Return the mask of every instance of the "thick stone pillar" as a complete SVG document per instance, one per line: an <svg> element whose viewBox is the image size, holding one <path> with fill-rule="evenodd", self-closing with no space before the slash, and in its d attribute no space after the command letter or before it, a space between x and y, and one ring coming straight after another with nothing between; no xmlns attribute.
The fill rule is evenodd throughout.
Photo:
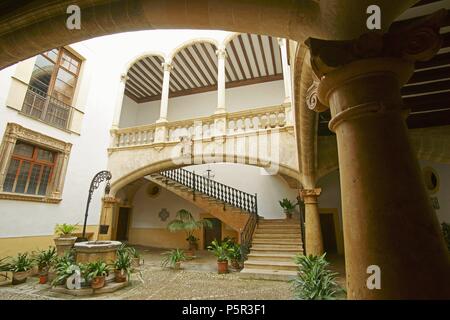
<svg viewBox="0 0 450 320"><path fill-rule="evenodd" d="M324 254L322 233L321 231L320 218L318 204L318 198L320 195L321 191L320 187L315 189L301 189L301 196L305 205L305 249L307 255L314 255L316 256Z"/></svg>
<svg viewBox="0 0 450 320"><path fill-rule="evenodd" d="M372 33L362 36L359 40L343 42L332 42L310 39L311 64L319 82L317 92L320 102L331 107L332 118L328 127L337 134L342 199L348 299L450 299L450 257L445 246L436 215L429 200L422 177L418 161L409 141L405 117L407 113L403 106L400 90L414 72L414 60L425 60L431 58L440 48L438 14L434 19L426 20L410 29L403 27L401 31L392 30L384 36Z"/></svg>
<svg viewBox="0 0 450 320"><path fill-rule="evenodd" d="M216 53L218 57L218 99L217 108L215 113L218 114L227 112L226 111L226 83L225 72L226 54L226 50L225 48L221 48L216 51Z"/></svg>
<svg viewBox="0 0 450 320"><path fill-rule="evenodd" d="M283 71L283 75L285 94L285 98L284 103L290 103L291 101L291 79L290 68L288 62L287 44L287 40L279 38L278 41L281 51L282 67Z"/></svg>
<svg viewBox="0 0 450 320"><path fill-rule="evenodd" d="M170 63L163 63L162 65L164 70L163 79L160 110L160 117L158 121L156 122L160 123L163 122L167 122L168 104L170 84L170 73L173 67Z"/></svg>

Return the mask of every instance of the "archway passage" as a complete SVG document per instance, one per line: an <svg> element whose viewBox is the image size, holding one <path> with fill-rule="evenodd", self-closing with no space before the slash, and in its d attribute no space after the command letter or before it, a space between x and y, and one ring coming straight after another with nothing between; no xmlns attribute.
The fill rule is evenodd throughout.
<svg viewBox="0 0 450 320"><path fill-rule="evenodd" d="M0 9L0 68L4 67L49 49L99 36L121 32L151 29L185 28L190 29L211 29L264 34L303 41L310 36L328 39L342 39L355 38L366 30L367 7L372 4L380 5L383 15L383 29L387 28L394 19L417 1L413 0L385 1L380 0L368 1L330 0L318 2L314 0L302 1L279 0L275 2L270 0L256 1L227 0L218 2L214 1L193 0L188 2L128 0L115 1L95 0L66 0L55 2L48 1L18 2L14 0L2 1ZM81 12L81 28L72 30L65 27L68 18L67 9L69 5L78 5Z"/></svg>

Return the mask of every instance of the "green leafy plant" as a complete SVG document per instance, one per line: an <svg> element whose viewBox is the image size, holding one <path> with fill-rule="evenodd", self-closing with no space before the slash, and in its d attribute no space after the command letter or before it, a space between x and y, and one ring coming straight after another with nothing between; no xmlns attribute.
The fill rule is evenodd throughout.
<svg viewBox="0 0 450 320"><path fill-rule="evenodd" d="M114 267L116 271L117 270L127 274L129 276L130 276L132 269L132 264L130 252L126 250L118 250L116 259L114 263Z"/></svg>
<svg viewBox="0 0 450 320"><path fill-rule="evenodd" d="M87 264L87 280L90 281L94 278L100 276L105 276L109 275L109 270L110 272L109 266L104 262L100 260L98 261L92 262Z"/></svg>
<svg viewBox="0 0 450 320"><path fill-rule="evenodd" d="M140 258L141 256L141 255L138 250L137 251L134 247L128 246L124 243L118 248L117 253L122 252L128 252L130 256L130 257L135 258Z"/></svg>
<svg viewBox="0 0 450 320"><path fill-rule="evenodd" d="M57 257L56 248L54 247L50 247L46 250L39 250L38 252L34 253L34 257L33 258L39 269L39 270L43 272L47 272Z"/></svg>
<svg viewBox="0 0 450 320"><path fill-rule="evenodd" d="M288 199L286 198L285 198L281 200L280 199L279 203L282 208L287 212L293 212L295 208L296 204L295 204Z"/></svg>
<svg viewBox="0 0 450 320"><path fill-rule="evenodd" d="M176 249L163 253L165 256L161 264L162 267L167 267L168 265L173 268L175 267L178 262L185 261L186 257L184 251L180 249Z"/></svg>
<svg viewBox="0 0 450 320"><path fill-rule="evenodd" d="M54 262L54 269L56 276L52 283L53 286L59 284L61 284L65 282L67 278L74 274L78 267L82 272L82 266L76 264L73 253L74 252L68 251L61 257L57 257ZM83 276L83 272L82 273Z"/></svg>
<svg viewBox="0 0 450 320"><path fill-rule="evenodd" d="M24 272L28 271L32 269L34 265L34 262L32 258L28 256L28 253L20 253L15 257L10 259L10 262L7 263L2 267L6 269L3 271L18 272Z"/></svg>
<svg viewBox="0 0 450 320"><path fill-rule="evenodd" d="M57 224L55 227L55 233L61 236L66 236L71 234L76 230L77 226L77 224L74 225L70 224L62 223L64 224Z"/></svg>
<svg viewBox="0 0 450 320"><path fill-rule="evenodd" d="M208 251L211 251L217 258L218 262L222 262L227 261L230 257L230 245L228 242L224 242L220 243L216 240L211 241L211 245L207 247Z"/></svg>
<svg viewBox="0 0 450 320"><path fill-rule="evenodd" d="M234 238L231 238L227 237L222 241L226 243L227 243L228 249L228 253L229 259L233 261L241 262L243 261L243 257L241 245L236 242Z"/></svg>
<svg viewBox="0 0 450 320"><path fill-rule="evenodd" d="M295 263L299 265L299 271L297 277L292 281L293 283L294 292L297 298L304 300L326 300L335 299L339 293L344 292L344 290L337 284L336 279L337 274L328 269L329 264L325 258L326 254L319 256L310 255L306 256L298 254L295 258Z"/></svg>
<svg viewBox="0 0 450 320"><path fill-rule="evenodd" d="M167 226L168 230L172 232L182 231L186 232L187 237L186 240L191 244L193 239L195 244L198 239L193 235L193 232L203 227L208 228L212 228L212 224L211 221L204 219L199 220L195 220L195 219L190 212L184 209L182 209L177 212L175 219L170 222Z"/></svg>
<svg viewBox="0 0 450 320"><path fill-rule="evenodd" d="M442 226L442 230L445 241L449 251L450 251L450 225L444 222L440 225Z"/></svg>

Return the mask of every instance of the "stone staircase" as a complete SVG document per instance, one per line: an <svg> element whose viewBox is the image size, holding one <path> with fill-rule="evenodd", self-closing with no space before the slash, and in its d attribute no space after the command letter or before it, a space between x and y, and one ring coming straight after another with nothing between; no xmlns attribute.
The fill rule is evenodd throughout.
<svg viewBox="0 0 450 320"><path fill-rule="evenodd" d="M249 212L235 206L226 203L214 197L198 191L195 192L195 198L192 188L180 182L166 177L159 173L154 173L147 177L147 179L168 190L176 194L182 198L196 205L220 220L239 233L243 230L249 219Z"/></svg>
<svg viewBox="0 0 450 320"><path fill-rule="evenodd" d="M244 268L241 272L241 276L245 278L275 280L288 280L294 278L297 274L298 267L294 262L294 256L299 253L303 253L303 247L299 220L293 219L276 219L272 220L266 219L260 219L253 236L252 244L248 258L244 264Z"/></svg>

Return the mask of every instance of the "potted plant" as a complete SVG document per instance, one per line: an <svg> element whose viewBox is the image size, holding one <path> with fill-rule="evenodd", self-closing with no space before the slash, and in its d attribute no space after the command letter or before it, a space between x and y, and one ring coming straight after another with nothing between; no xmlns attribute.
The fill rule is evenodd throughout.
<svg viewBox="0 0 450 320"><path fill-rule="evenodd" d="M229 239L226 241L228 244L228 254L232 268L236 270L237 270L241 269L242 253L240 244L236 243L233 239Z"/></svg>
<svg viewBox="0 0 450 320"><path fill-rule="evenodd" d="M122 252L128 252L131 260L131 266L135 268L137 268L140 266L141 262L141 255L138 250L137 251L134 247L128 246L125 245L127 244L123 244L118 248L117 253Z"/></svg>
<svg viewBox="0 0 450 320"><path fill-rule="evenodd" d="M185 261L186 257L184 251L180 249L175 249L162 254L166 256L165 257L161 263L162 267L167 267L168 265L172 268L177 270L180 269L181 265L181 261Z"/></svg>
<svg viewBox="0 0 450 320"><path fill-rule="evenodd" d="M12 284L14 285L24 283L29 275L30 271L33 267L33 259L28 256L28 253L19 253L16 257L11 259L11 262L5 264L3 267L5 270L3 271L9 271L13 273L12 278Z"/></svg>
<svg viewBox="0 0 450 320"><path fill-rule="evenodd" d="M211 245L207 247L208 250L214 253L214 254L217 258L218 268L218 273L221 274L228 273L228 269L229 249L229 244L223 241L221 245L217 240L212 240Z"/></svg>
<svg viewBox="0 0 450 320"><path fill-rule="evenodd" d="M170 222L167 226L168 230L172 232L184 231L187 235L186 239L189 245L189 249L186 253L187 255L192 256L194 255L194 252L197 248L197 238L192 234L197 230L201 229L203 227L208 228L212 228L212 223L208 220L204 219L196 220L190 212L184 209L182 209L177 212L175 219Z"/></svg>
<svg viewBox="0 0 450 320"><path fill-rule="evenodd" d="M127 281L127 277L129 278L131 273L132 267L132 259L130 254L129 251L125 250L118 250L117 253L117 257L115 262L114 263L115 281L119 283L125 282Z"/></svg>
<svg viewBox="0 0 450 320"><path fill-rule="evenodd" d="M37 252L34 256L34 260L36 263L38 267L39 281L40 284L44 284L47 283L48 279L48 272L52 264L55 260L57 256L55 247L50 247L49 249L45 250L41 250Z"/></svg>
<svg viewBox="0 0 450 320"><path fill-rule="evenodd" d="M285 198L284 199L279 201L280 206L283 208L285 214L287 219L291 219L292 218L292 214L295 208L296 204L292 203L289 199Z"/></svg>
<svg viewBox="0 0 450 320"><path fill-rule="evenodd" d="M60 236L59 237L54 239L55 244L57 249L58 256L63 256L66 251L72 248L77 239L78 238L72 234L76 230L77 226L78 225L75 225L63 223L64 224L57 224L55 228L55 233Z"/></svg>
<svg viewBox="0 0 450 320"><path fill-rule="evenodd" d="M315 256L311 255L307 256L299 254L295 258L295 262L299 267L299 271L297 276L293 281L292 279L294 293L298 299L307 300L325 300L336 299L340 293L346 292L340 287L336 281L337 274L328 269L329 264L325 258L326 253L321 256Z"/></svg>
<svg viewBox="0 0 450 320"><path fill-rule="evenodd" d="M100 260L98 261L92 262L87 265L88 277L88 279L91 283L91 287L94 289L98 289L102 288L105 284L105 277L110 274L109 273L109 269L108 265L104 262Z"/></svg>
<svg viewBox="0 0 450 320"><path fill-rule="evenodd" d="M58 257L55 259L53 269L54 267L55 277L51 282L53 286L58 285L64 285L68 277L72 276L79 267L75 262L74 257L70 251L65 253L63 257ZM50 276L49 279L50 281Z"/></svg>

